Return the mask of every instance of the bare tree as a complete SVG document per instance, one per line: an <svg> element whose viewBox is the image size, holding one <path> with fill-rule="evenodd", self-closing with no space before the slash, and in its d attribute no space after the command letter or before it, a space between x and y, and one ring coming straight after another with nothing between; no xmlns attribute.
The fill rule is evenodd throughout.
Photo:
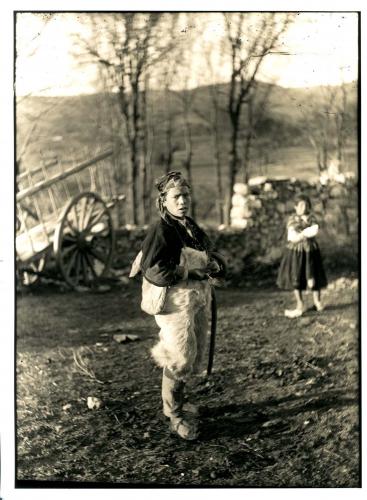
<svg viewBox="0 0 367 500"><path fill-rule="evenodd" d="M213 112L213 118L211 128L211 133L214 156L216 173L217 189L219 203L218 205L219 221L220 225L224 223L223 203L223 191L222 170L221 147L220 121L221 101L221 94L219 85L212 85L210 88L210 95Z"/></svg>
<svg viewBox="0 0 367 500"><path fill-rule="evenodd" d="M152 159L152 154L154 138L154 127L149 110L148 95L149 97L149 74L146 74L145 85L143 96L143 114L144 136L143 146L144 150L144 154L142 157L142 167L141 176L143 205L142 203L143 211L143 219L146 223L151 221L151 196L153 184Z"/></svg>
<svg viewBox="0 0 367 500"><path fill-rule="evenodd" d="M164 115L165 113L163 128L164 126L164 153L162 157L164 165L164 169L167 174L172 169L172 165L175 152L179 150L179 145L177 141L175 141L174 137L175 127L176 129L175 123L178 113L174 110L173 103L173 92L170 90L168 85L165 85L164 92L164 99L165 103L164 110Z"/></svg>
<svg viewBox="0 0 367 500"><path fill-rule="evenodd" d="M208 87L209 95L209 103L204 112L201 108L194 106L193 109L193 113L201 119L204 127L210 135L211 145L211 150L213 155L216 179L217 197L218 220L221 225L224 221L223 208L223 186L222 157L222 146L223 144L221 131L222 127L221 118L223 117L225 109L222 106L223 94L220 84L214 83Z"/></svg>
<svg viewBox="0 0 367 500"><path fill-rule="evenodd" d="M347 85L343 82L339 89L340 96L336 103L336 108L334 118L336 131L337 149L337 158L340 165L344 164L345 158L346 132L347 120L348 100Z"/></svg>
<svg viewBox="0 0 367 500"><path fill-rule="evenodd" d="M193 142L191 117L194 95L193 91L187 88L187 80L184 88L177 94L180 97L182 112L181 116L182 120L183 133L185 146L185 157L182 162L187 174L187 179L191 187L191 212L193 217L195 218L196 207L196 203L192 173Z"/></svg>
<svg viewBox="0 0 367 500"><path fill-rule="evenodd" d="M163 162L164 172L169 172L172 168L174 153L179 150L179 146L178 142L174 140L174 135L176 127L176 122L179 112L174 105L177 98L175 91L174 93L173 87L177 81L182 53L182 44L178 43L172 49L169 57L162 60L159 66L159 71L157 78L159 84L163 91L163 103L162 110L163 120L162 124L164 140L164 151L161 157ZM176 14L172 14L168 20L168 35L170 39L176 38L179 27L178 22L180 17Z"/></svg>
<svg viewBox="0 0 367 500"><path fill-rule="evenodd" d="M243 157L242 161L243 175L243 182L248 183L252 158L252 153L251 153L254 140L256 140L256 134L255 130L257 126L263 118L267 109L271 92L273 89L273 84L260 84L256 80L250 89L246 103L247 107L247 113L245 127L245 131L243 143Z"/></svg>
<svg viewBox="0 0 367 500"><path fill-rule="evenodd" d="M92 22L92 36L87 39L82 40L86 53L101 66L108 76L108 81L111 86L110 90L116 92L119 109L122 118L123 132L122 143L126 143L129 153L129 176L128 180L131 208L130 220L134 224L144 222L144 211L140 211L140 202L143 196L145 181L140 178L146 174L147 146L145 142L147 109L146 102L148 75L154 66L168 53L174 41L162 35L162 25L166 20L163 14L158 12L144 13L123 13L93 14L88 17Z"/></svg>
<svg viewBox="0 0 367 500"><path fill-rule="evenodd" d="M231 125L231 137L229 175L225 214L225 220L228 225L231 206L230 202L234 185L239 167L239 153L238 149L240 137L240 125L243 106L248 100L249 95L265 57L276 52L278 43L282 35L287 29L293 17L293 14L269 13L240 13L225 13L224 16L227 38L229 45L231 64L231 74L228 105L228 109Z"/></svg>
<svg viewBox="0 0 367 500"><path fill-rule="evenodd" d="M223 131L223 120L226 114L226 109L224 105L225 97L225 93L222 85L218 83L218 75L216 71L217 65L221 63L221 55L222 57L221 47L214 46L209 42L204 48L205 58L206 64L205 69L207 78L210 83L208 87L209 95L209 99L208 106L204 109L194 104L193 111L202 121L205 128L210 135L216 178L218 220L219 224L223 224L224 220L223 205L224 194L223 189L222 154L223 145L221 129ZM217 60L215 64L213 56L216 56Z"/></svg>
<svg viewBox="0 0 367 500"><path fill-rule="evenodd" d="M193 105L195 96L195 92L190 89L190 79L191 73L186 70L190 67L191 58L196 36L193 36L195 28L195 21L192 14L187 14L186 19L188 27L185 31L185 40L176 48L179 59L177 61L177 67L176 75L179 75L181 90L175 94L180 101L181 105L181 119L185 148L185 157L182 163L186 171L187 178L191 188L191 212L194 219L196 214L196 203L192 171L193 145L192 123Z"/></svg>
<svg viewBox="0 0 367 500"><path fill-rule="evenodd" d="M331 156L334 156L336 149L336 155L340 165L341 165L344 159L344 154L346 138L346 125L348 113L347 100L347 86L343 83L339 86L333 86L329 85L320 87L320 95L313 93L313 96L309 96L306 103L301 107L303 118L304 127L309 141L315 152L318 171L320 173L328 168L328 164Z"/></svg>
<svg viewBox="0 0 367 500"><path fill-rule="evenodd" d="M320 138L318 142L318 147L321 148L321 169L323 170L327 169L332 147L331 143L333 134L332 127L333 117L336 95L336 90L331 86L322 86L323 97L321 105L315 112L316 121L319 125L319 130Z"/></svg>

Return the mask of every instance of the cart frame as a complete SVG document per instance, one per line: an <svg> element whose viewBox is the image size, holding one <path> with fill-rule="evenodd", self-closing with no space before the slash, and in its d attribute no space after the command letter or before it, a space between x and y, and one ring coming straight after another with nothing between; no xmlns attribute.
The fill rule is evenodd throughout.
<svg viewBox="0 0 367 500"><path fill-rule="evenodd" d="M116 183L116 163L113 149L98 152L93 158L83 161L65 170L60 162L54 162L49 166L56 167L57 173L51 176L48 167L43 165L39 168L21 173L17 178L18 185L26 179L29 185L16 193L17 222L16 251L18 273L24 284L32 284L42 273L47 257L53 255L64 280L72 289L82 285L90 287L108 273L112 261L115 244L114 222L111 210L119 202L125 199L125 194L117 194ZM39 181L34 181L35 173L43 177Z"/></svg>

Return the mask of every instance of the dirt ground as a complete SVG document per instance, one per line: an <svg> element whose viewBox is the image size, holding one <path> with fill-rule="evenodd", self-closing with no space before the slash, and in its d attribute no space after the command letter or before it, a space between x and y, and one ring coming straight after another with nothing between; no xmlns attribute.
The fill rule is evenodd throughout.
<svg viewBox="0 0 367 500"><path fill-rule="evenodd" d="M284 317L283 309L292 304L290 294L272 289L221 289L217 291L218 310L218 331L213 373L209 378L198 376L189 387L190 400L202 407L200 438L195 442L186 442L169 433L167 423L161 413L160 388L161 372L152 362L149 351L156 341L158 331L153 318L141 312L139 306L140 291L137 283L114 287L103 293L62 291L56 287L47 286L24 290L17 295L17 477L20 486L32 481L64 482L69 487L75 482L112 483L116 485L180 486L293 487L358 487L360 482L359 375L358 289L349 280L326 291L324 312L310 310L301 318L291 320ZM100 398L101 408L90 409L87 404L89 396ZM127 341L119 343L114 335L134 335L120 338Z"/></svg>

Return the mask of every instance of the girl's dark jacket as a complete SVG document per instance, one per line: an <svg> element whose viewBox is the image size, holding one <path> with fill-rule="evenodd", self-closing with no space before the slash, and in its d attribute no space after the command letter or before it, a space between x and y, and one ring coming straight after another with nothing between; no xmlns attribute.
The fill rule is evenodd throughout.
<svg viewBox="0 0 367 500"><path fill-rule="evenodd" d="M141 270L144 276L148 281L157 286L171 286L177 284L182 278L182 274L178 268L180 261L181 250L184 246L207 252L210 258L216 260L220 267L220 271L216 273L211 273L211 277L220 278L224 276L225 272L225 264L223 258L215 251L209 238L203 230L190 217L186 217L186 223L193 236L192 238L182 225L173 217L166 213L165 218L161 217L157 222L151 225L142 246L142 251Z"/></svg>

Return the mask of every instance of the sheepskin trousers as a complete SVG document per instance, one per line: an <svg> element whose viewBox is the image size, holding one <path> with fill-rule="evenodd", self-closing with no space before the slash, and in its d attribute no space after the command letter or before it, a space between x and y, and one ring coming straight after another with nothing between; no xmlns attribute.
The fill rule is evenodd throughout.
<svg viewBox="0 0 367 500"><path fill-rule="evenodd" d="M207 281L199 281L189 280L184 283L170 287L167 293L165 308L161 314L155 316L155 320L160 328L159 341L153 348L151 352L156 363L163 368L167 368L174 379L184 381L192 374L200 372L203 360L205 356L209 331L209 320L211 300L210 286Z"/></svg>

